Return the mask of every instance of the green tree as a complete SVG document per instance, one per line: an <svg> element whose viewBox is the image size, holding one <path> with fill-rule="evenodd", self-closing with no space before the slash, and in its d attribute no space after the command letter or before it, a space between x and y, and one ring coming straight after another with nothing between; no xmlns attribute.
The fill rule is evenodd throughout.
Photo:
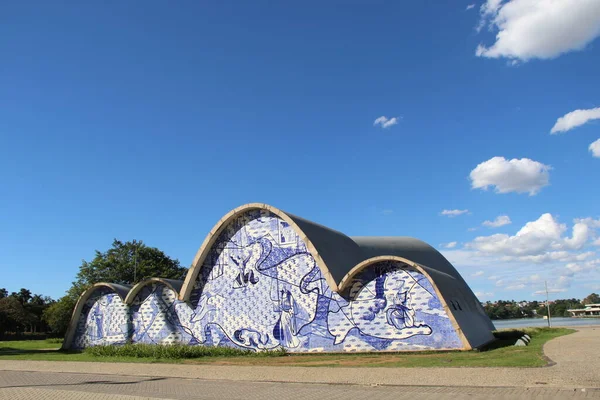
<svg viewBox="0 0 600 400"><path fill-rule="evenodd" d="M107 282L121 284L134 284L152 277L159 277L180 280L184 279L187 272L187 268L181 267L178 259L172 259L159 249L147 246L141 241L133 240L125 243L115 239L110 249L105 252L96 251L96 257L91 262L83 261L72 287L78 297L86 289L95 283L102 282Z"/></svg>
<svg viewBox="0 0 600 400"><path fill-rule="evenodd" d="M43 320L50 328L52 332L58 335L64 335L68 327L72 313L75 307L76 301L72 296L67 295L53 303L47 308L44 311L42 316Z"/></svg>
<svg viewBox="0 0 600 400"><path fill-rule="evenodd" d="M1 335L7 332L21 332L29 322L29 315L21 303L16 297L9 296L0 299L0 335Z"/></svg>
<svg viewBox="0 0 600 400"><path fill-rule="evenodd" d="M23 288L21 288L19 292L16 294L16 298L24 305L26 304L31 300L32 296L31 291L27 289Z"/></svg>
<svg viewBox="0 0 600 400"><path fill-rule="evenodd" d="M573 299L558 299L554 301L550 304L550 317L570 317L571 313L566 310L571 309L584 308L579 299L571 298ZM537 312L539 316L547 316L547 310L546 306L540 306Z"/></svg>
<svg viewBox="0 0 600 400"><path fill-rule="evenodd" d="M600 295L599 295L595 293L592 293L582 300L582 302L584 305L589 304L600 304Z"/></svg>
<svg viewBox="0 0 600 400"><path fill-rule="evenodd" d="M75 280L65 296L48 308L44 314L44 319L55 333L64 333L67 327L76 302L79 297L83 292L94 284L100 282L105 282L131 285L152 277L157 277L180 280L184 279L187 272L186 268L182 267L177 259L172 259L163 252L157 248L148 246L141 241L136 240L125 242L115 239L111 248L104 252L98 251L92 261L83 261Z"/></svg>
<svg viewBox="0 0 600 400"><path fill-rule="evenodd" d="M29 304L37 306L42 306L45 304L45 300L43 295L39 294L36 294L32 296L29 302Z"/></svg>
<svg viewBox="0 0 600 400"><path fill-rule="evenodd" d="M55 302L50 297L39 294L33 295L28 303L24 305L25 309L30 313L31 321L30 330L33 332L45 332L49 329L43 318L44 311Z"/></svg>
<svg viewBox="0 0 600 400"><path fill-rule="evenodd" d="M0 288L0 299L8 297L8 293L7 289L3 288Z"/></svg>

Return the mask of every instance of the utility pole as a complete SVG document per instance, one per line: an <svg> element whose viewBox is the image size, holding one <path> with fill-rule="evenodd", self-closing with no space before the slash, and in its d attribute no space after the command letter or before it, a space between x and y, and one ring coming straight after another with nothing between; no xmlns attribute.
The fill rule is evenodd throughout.
<svg viewBox="0 0 600 400"><path fill-rule="evenodd" d="M549 299L548 294L547 281L545 281L546 300L547 311L547 315L548 327L552 326L551 325L550 318L551 318L550 313Z"/></svg>

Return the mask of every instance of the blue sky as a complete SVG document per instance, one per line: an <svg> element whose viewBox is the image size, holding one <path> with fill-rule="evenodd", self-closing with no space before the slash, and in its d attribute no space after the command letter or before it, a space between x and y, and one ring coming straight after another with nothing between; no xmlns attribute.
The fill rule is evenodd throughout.
<svg viewBox="0 0 600 400"><path fill-rule="evenodd" d="M600 9L598 1L491 0L481 3L331 1L323 2L159 2L51 2L5 3L0 31L0 171L0 286L14 292L21 287L59 298L72 282L82 259L91 260L96 249L106 250L114 239L140 239L189 265L209 230L229 209L251 201L267 203L352 235L409 235L428 241L450 258L482 300L502 298L534 299L547 278L553 297L581 297L600 289L600 141L599 59Z"/></svg>

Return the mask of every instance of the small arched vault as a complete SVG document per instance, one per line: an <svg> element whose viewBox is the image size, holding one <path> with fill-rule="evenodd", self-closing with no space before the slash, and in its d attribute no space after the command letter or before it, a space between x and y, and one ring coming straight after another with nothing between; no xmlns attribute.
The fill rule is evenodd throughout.
<svg viewBox="0 0 600 400"><path fill-rule="evenodd" d="M101 282L93 285L81 294L76 304L62 347L63 349L82 348L102 344L124 344L127 340L127 329L122 326L127 324L128 315L124 299L132 286ZM120 325L115 336L106 334L105 326L112 324ZM103 318L98 318L101 314Z"/></svg>
<svg viewBox="0 0 600 400"><path fill-rule="evenodd" d="M476 297L458 272L437 250L420 240L408 237L352 237L262 203L252 203L234 209L218 221L202 244L183 283L156 278L135 285L121 300L129 307L148 285L164 288L148 310L161 309L165 317L158 318L154 330L161 329L166 335L159 343L183 343L193 345L221 345L261 350L282 347L295 352L320 351L388 351L446 349L473 349L493 340L493 326ZM77 325L82 336L82 302L89 302L90 293L85 292L76 307L64 347L70 347ZM136 326L131 326L123 334L129 338L136 336ZM146 320L153 324L152 311L148 311ZM92 343L79 338L78 343ZM112 287L115 292L123 288Z"/></svg>
<svg viewBox="0 0 600 400"><path fill-rule="evenodd" d="M129 305L133 304L136 299L142 290L146 288L158 285L163 285L169 289L178 297L183 284L183 281L168 279L153 277L140 282L133 286L129 291L124 299L125 303Z"/></svg>

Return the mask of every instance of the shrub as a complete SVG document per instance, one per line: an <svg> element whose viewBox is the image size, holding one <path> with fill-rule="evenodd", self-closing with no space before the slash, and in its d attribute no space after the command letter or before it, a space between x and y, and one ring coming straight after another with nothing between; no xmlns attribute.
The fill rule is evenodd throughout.
<svg viewBox="0 0 600 400"><path fill-rule="evenodd" d="M84 353L99 357L132 357L143 358L166 359L183 359L207 357L224 357L247 356L257 357L274 356L283 356L287 352L282 348L276 350L260 351L256 351L229 347L217 347L195 346L176 344L167 345L151 344L126 344L124 345L111 345L95 346L84 349Z"/></svg>
<svg viewBox="0 0 600 400"><path fill-rule="evenodd" d="M507 340L512 339L516 340L522 337L525 333L523 330L511 329L509 330L494 331L493 333L496 339L501 340Z"/></svg>

